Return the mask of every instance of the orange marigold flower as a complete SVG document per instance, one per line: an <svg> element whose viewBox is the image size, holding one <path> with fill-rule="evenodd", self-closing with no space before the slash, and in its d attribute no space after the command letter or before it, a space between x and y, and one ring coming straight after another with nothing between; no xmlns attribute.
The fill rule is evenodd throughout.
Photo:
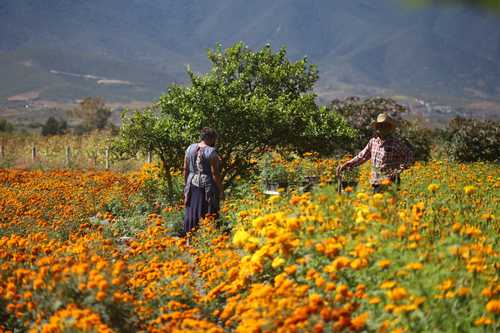
<svg viewBox="0 0 500 333"><path fill-rule="evenodd" d="M391 260L385 259L378 261L377 264L381 269L384 269L390 266L391 262L392 264Z"/></svg>
<svg viewBox="0 0 500 333"><path fill-rule="evenodd" d="M486 317L483 316L474 321L474 324L477 326L488 325L492 324L493 321L490 318Z"/></svg>
<svg viewBox="0 0 500 333"><path fill-rule="evenodd" d="M388 292L388 296L391 300L396 301L404 299L408 296L408 293L405 288L400 287L392 289Z"/></svg>
<svg viewBox="0 0 500 333"><path fill-rule="evenodd" d="M495 299L497 300L492 300L488 302L486 306L486 310L491 313L498 315L500 315L500 299Z"/></svg>
<svg viewBox="0 0 500 333"><path fill-rule="evenodd" d="M368 312L365 312L355 317L351 320L352 328L355 330L360 330L364 327L369 316Z"/></svg>
<svg viewBox="0 0 500 333"><path fill-rule="evenodd" d="M106 293L102 291L99 291L96 295L96 300L99 301L103 301L106 297Z"/></svg>
<svg viewBox="0 0 500 333"><path fill-rule="evenodd" d="M411 270L420 270L424 267L423 266L421 263L417 262L413 263L410 263L405 267Z"/></svg>
<svg viewBox="0 0 500 333"><path fill-rule="evenodd" d="M287 267L283 270L288 274L291 275L295 273L297 271L297 267L296 265L292 265Z"/></svg>

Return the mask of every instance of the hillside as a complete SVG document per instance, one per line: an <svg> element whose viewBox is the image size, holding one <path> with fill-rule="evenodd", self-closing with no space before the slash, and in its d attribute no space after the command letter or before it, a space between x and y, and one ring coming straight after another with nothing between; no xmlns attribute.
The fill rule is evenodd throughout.
<svg viewBox="0 0 500 333"><path fill-rule="evenodd" d="M4 0L0 4L0 74L3 79L0 85L0 103L18 95L50 100L72 100L89 95L100 95L112 101L151 100L160 95L168 83L185 81L184 66L189 63L197 71L207 70L206 49L220 42L226 47L239 39L256 48L268 43L276 47L286 44L292 59L307 55L311 61L318 64L321 76L318 87L325 99L337 94L383 94L412 96L458 106L477 105L493 105L493 110L500 101L500 18L482 12L458 7L411 10L394 0L381 0L376 3L366 0L340 1L317 0L309 2L297 0L254 1L230 0L203 1L199 0L109 0L105 2L65 0Z"/></svg>

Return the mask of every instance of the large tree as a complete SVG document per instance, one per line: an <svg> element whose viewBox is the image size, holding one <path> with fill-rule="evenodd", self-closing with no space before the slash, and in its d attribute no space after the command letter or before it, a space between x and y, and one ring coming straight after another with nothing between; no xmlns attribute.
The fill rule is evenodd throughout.
<svg viewBox="0 0 500 333"><path fill-rule="evenodd" d="M342 146L353 137L354 132L340 116L316 105L313 87L318 77L317 69L304 58L296 61L288 60L285 47L275 53L269 45L257 51L252 51L242 43L238 43L224 50L219 44L214 50L209 50L208 57L213 67L207 74L197 74L188 69L190 85L186 86L172 85L156 104L158 113L137 114L123 125L121 139L131 150L144 149L154 150L161 155L168 176L167 169L182 160L182 154L188 143L197 140L200 129L204 127L213 127L219 134L217 149L223 160L222 175L229 184L238 175L249 174L255 166L255 161L269 147L284 146L303 151L307 149L316 149L324 152Z"/></svg>
<svg viewBox="0 0 500 333"><path fill-rule="evenodd" d="M184 99L177 101L184 105L180 107L189 119L189 131L196 132L205 125L215 128L219 135L218 150L224 161L222 175L230 182L235 176L249 173L254 165L254 157L259 157L267 147L288 146L300 150L321 148L323 143L331 148L333 143L340 146L353 135L353 131L347 126L343 119L335 114L327 114L325 109L316 106L313 88L318 76L316 66L311 64L304 58L294 62L288 59L286 49L282 48L276 52L268 45L257 51L253 51L240 42L225 50L219 45L213 50L209 50L208 57L212 65L211 71L201 76L188 69L191 86L185 89ZM172 108L162 109L163 114L168 114ZM168 92L161 100L170 99ZM313 142L320 146L312 146Z"/></svg>

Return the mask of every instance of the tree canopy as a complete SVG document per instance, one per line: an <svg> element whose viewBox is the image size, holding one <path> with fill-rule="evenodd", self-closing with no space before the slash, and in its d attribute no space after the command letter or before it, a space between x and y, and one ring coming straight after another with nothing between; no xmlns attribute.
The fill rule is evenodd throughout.
<svg viewBox="0 0 500 333"><path fill-rule="evenodd" d="M156 112L149 111L142 115L137 114L123 123L121 141L131 140L129 146L132 150L143 149L155 150L165 155L164 167L174 165L173 160L182 161L182 155L186 145L198 139L198 133L202 127L213 127L218 133L217 149L223 160L222 176L230 183L237 175L243 176L251 171L255 165L255 160L269 147L283 146L302 151L315 148L332 149L341 147L353 138L355 131L347 125L342 117L316 104L313 88L318 76L316 66L309 63L306 57L293 62L288 58L286 49L282 48L276 52L268 45L255 52L241 42L224 50L219 44L212 50L208 50L208 58L211 63L211 70L204 74L197 74L188 68L190 86L171 85L155 106Z"/></svg>
<svg viewBox="0 0 500 333"><path fill-rule="evenodd" d="M453 5L460 4L475 7L481 8L495 13L500 15L500 0L405 0L408 2L415 5L431 5L435 4L440 5L442 4L447 5Z"/></svg>

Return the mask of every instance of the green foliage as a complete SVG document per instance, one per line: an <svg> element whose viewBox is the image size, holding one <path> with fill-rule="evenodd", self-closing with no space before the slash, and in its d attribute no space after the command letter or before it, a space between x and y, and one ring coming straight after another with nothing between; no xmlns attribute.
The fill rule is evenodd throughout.
<svg viewBox="0 0 500 333"><path fill-rule="evenodd" d="M407 111L406 108L390 98L375 97L366 99L361 99L357 97L350 97L343 100L334 100L330 105L330 109L344 117L349 125L358 131L358 136L351 142L350 149L355 150L363 148L373 135L373 131L372 122L376 119L377 115L384 112L389 114L398 121L397 135L403 138L413 151L416 160L429 160L431 149L433 142L433 131L425 127L418 121L408 121L403 119L402 115Z"/></svg>
<svg viewBox="0 0 500 333"><path fill-rule="evenodd" d="M321 147L322 141L327 141L329 147L338 147L352 137L353 133L341 118L331 114L316 105L315 96L312 90L318 74L315 66L308 63L306 58L293 62L288 59L285 47L274 53L269 45L254 52L242 43L237 43L224 51L220 45L207 53L212 66L211 71L201 76L188 69L191 85L188 89L173 85L161 99L159 103L162 115L180 119L177 126L183 129L187 138L194 139L196 134L202 127L209 126L215 128L219 135L218 151L223 160L222 176L231 183L237 175L244 176L254 170L255 164L252 158L257 158L264 153L266 147L289 146L301 151L312 148L311 143L315 143L314 147Z"/></svg>
<svg viewBox="0 0 500 333"><path fill-rule="evenodd" d="M66 121L64 120L57 120L57 119L53 117L49 117L44 125L42 126L41 133L43 136L56 135L64 134L67 130L68 126Z"/></svg>
<svg viewBox="0 0 500 333"><path fill-rule="evenodd" d="M99 97L87 97L79 103L79 106L72 112L75 116L83 120L83 122L80 126L79 131L83 132L88 131L95 129L102 130L106 128L109 119L111 115L111 110L107 107L103 98Z"/></svg>
<svg viewBox="0 0 500 333"><path fill-rule="evenodd" d="M122 158L128 158L134 156L139 152L145 153L150 152L158 156L161 162L163 174L167 181L167 194L170 199L175 200L175 190L172 170L180 168L183 161L184 149L189 141L186 138L179 118L169 106L175 107L171 100L174 94L168 94L159 102L163 112L159 113L153 109L146 110L145 112L136 112L131 115L123 114L122 119L122 126L119 136L114 140L112 148L114 153ZM171 110L171 112L164 112L167 110Z"/></svg>
<svg viewBox="0 0 500 333"><path fill-rule="evenodd" d="M8 133L13 131L14 129L14 125L13 125L5 119L4 118L0 118L0 132L6 132Z"/></svg>
<svg viewBox="0 0 500 333"><path fill-rule="evenodd" d="M400 124L399 133L413 152L414 159L420 161L428 161L431 157L431 153L432 147L436 144L435 140L436 136L436 130L424 127L421 122L417 120L414 121L402 121Z"/></svg>
<svg viewBox="0 0 500 333"><path fill-rule="evenodd" d="M271 184L281 185L282 186L287 185L289 178L289 174L287 170L283 164L279 163L274 163L272 155L273 154L267 153L262 160L261 165L260 181L264 186L268 186Z"/></svg>
<svg viewBox="0 0 500 333"><path fill-rule="evenodd" d="M401 116L406 110L404 107L393 100L389 98L375 97L364 99L357 97L349 97L343 100L333 100L330 105L330 109L344 117L349 125L358 131L358 134L355 139L351 141L351 148L355 149L359 149L363 148L373 135L372 122L376 119L377 115L384 112L390 114L394 119L401 120Z"/></svg>
<svg viewBox="0 0 500 333"><path fill-rule="evenodd" d="M443 147L451 160L464 162L481 161L500 161L500 122L496 121L484 121L473 119L467 119L458 117L450 121L444 135L445 144Z"/></svg>
<svg viewBox="0 0 500 333"><path fill-rule="evenodd" d="M405 0L410 4L419 6L426 5L436 4L453 5L461 4L473 7L477 7L482 8L500 15L500 0Z"/></svg>
<svg viewBox="0 0 500 333"><path fill-rule="evenodd" d="M134 155L138 152L152 151L160 157L170 193L175 193L170 170L181 166L185 149L188 144L198 140L199 129L208 126L217 130L219 136L217 149L223 160L222 175L231 184L237 176L249 176L256 165L255 160L265 152L266 147L286 146L303 151L320 147L324 151L338 147L353 137L354 131L350 129L342 118L315 104L315 96L312 90L318 74L315 66L310 64L305 58L295 62L288 61L284 47L275 53L269 45L254 52L242 43L237 43L224 51L220 45L207 53L212 66L211 72L199 76L188 69L191 85L187 87L172 84L152 109L142 113L136 112L132 117L124 118L120 134L115 143L114 151L124 156Z"/></svg>

